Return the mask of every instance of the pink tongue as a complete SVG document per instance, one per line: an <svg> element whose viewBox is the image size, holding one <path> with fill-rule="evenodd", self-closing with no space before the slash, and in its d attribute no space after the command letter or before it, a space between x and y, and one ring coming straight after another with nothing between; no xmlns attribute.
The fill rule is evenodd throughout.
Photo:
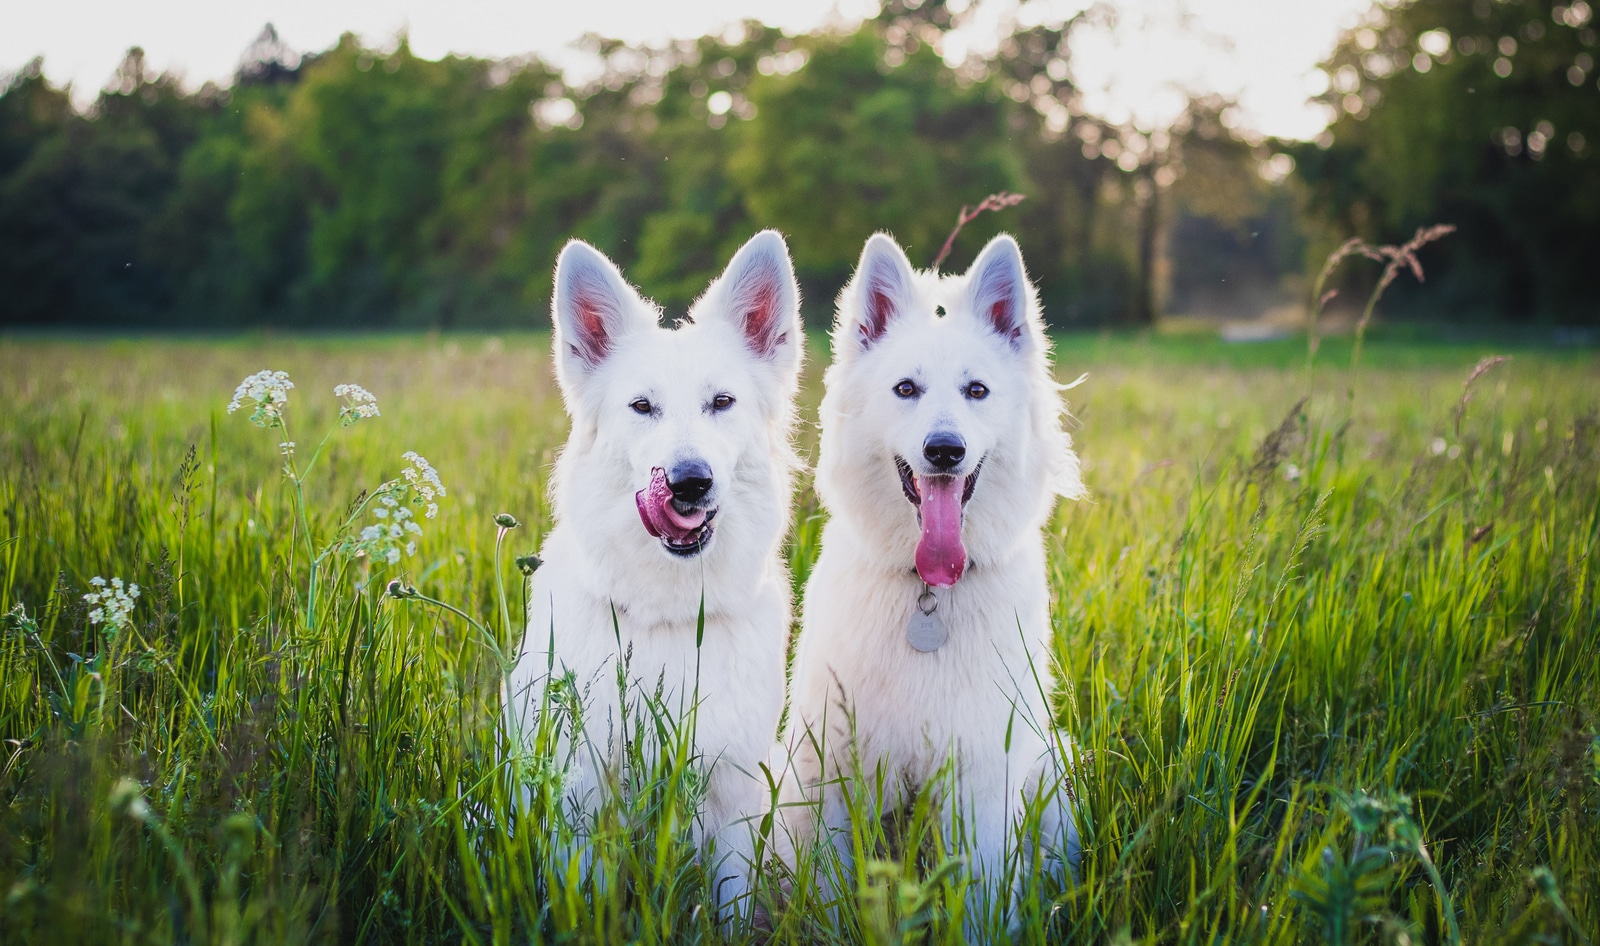
<svg viewBox="0 0 1600 946"><path fill-rule="evenodd" d="M649 534L656 537L664 537L677 544L686 544L694 531L704 524L707 512L697 509L687 516L680 515L671 504L672 496L664 469L658 467L652 469L649 485L636 493L636 504L642 521Z"/></svg>
<svg viewBox="0 0 1600 946"><path fill-rule="evenodd" d="M922 580L931 586L944 587L952 585L962 576L966 561L966 554L961 537L961 494L964 481L960 478L948 476L919 477L916 484L921 498L920 509L922 533L915 553L915 566Z"/></svg>

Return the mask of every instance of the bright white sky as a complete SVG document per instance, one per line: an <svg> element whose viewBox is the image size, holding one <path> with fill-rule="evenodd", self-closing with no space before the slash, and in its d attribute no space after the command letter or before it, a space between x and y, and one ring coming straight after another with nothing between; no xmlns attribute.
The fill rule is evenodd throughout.
<svg viewBox="0 0 1600 946"><path fill-rule="evenodd" d="M491 57L533 52L580 73L584 62L571 43L588 31L639 43L704 35L746 16L797 32L828 22L850 22L876 11L876 0L456 0L446 3L405 0L70 0L65 2L7 0L0 4L0 72L13 70L43 54L46 74L56 83L72 82L79 103L88 101L108 79L129 46L142 45L152 67L180 72L192 86L209 79L226 83L244 49L270 20L287 43L300 52L328 48L347 30L375 45L387 45L400 30L408 30L413 50L430 59L451 52ZM1331 48L1339 33L1371 7L1371 0L1111 0L1122 20L1118 31L1086 30L1076 37L1073 72L1093 111L1115 121L1131 119L1149 127L1161 123L1181 107L1184 90L1213 91L1237 97L1245 124L1262 133L1305 138L1318 134L1326 120L1305 98L1322 89L1314 66ZM1086 5L1077 0L983 0L965 33L952 39L953 50L992 48L995 24L1013 14L1027 21L1070 13Z"/></svg>

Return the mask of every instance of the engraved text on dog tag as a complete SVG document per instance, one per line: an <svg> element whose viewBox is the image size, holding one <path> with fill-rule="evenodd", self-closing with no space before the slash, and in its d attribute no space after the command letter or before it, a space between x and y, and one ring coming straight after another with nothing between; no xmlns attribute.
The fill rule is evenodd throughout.
<svg viewBox="0 0 1600 946"><path fill-rule="evenodd" d="M937 613L937 597L929 590L925 590L919 597L906 629L906 636L909 644L918 651L927 653L937 651L948 640L948 630L943 620Z"/></svg>

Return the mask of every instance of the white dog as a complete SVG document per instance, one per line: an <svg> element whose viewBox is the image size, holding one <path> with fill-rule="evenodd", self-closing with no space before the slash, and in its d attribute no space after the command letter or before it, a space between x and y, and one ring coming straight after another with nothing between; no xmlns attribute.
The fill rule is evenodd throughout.
<svg viewBox="0 0 1600 946"><path fill-rule="evenodd" d="M1052 376L1039 308L1015 241L1004 235L990 242L964 277L914 272L898 244L881 233L869 239L851 282L841 294L821 415L822 436L815 488L830 516L804 598L804 620L794 665L784 793L786 830L798 844L813 836L815 814L848 864L847 781L884 773L888 812L920 788L931 787L964 837L946 837L965 851L975 878L999 878L1028 797L1043 791L1040 825L1054 856L1076 862L1076 833L1060 778L1071 751L1051 730L1047 696L1053 688L1045 549L1040 532L1058 497L1082 494L1078 462L1060 422L1064 407Z"/></svg>
<svg viewBox="0 0 1600 946"><path fill-rule="evenodd" d="M790 619L790 584L780 547L790 519L794 404L803 349L797 286L785 243L775 231L752 237L674 331L659 325L660 309L638 296L608 259L584 242L569 242L557 263L553 308L555 369L572 425L552 481L555 524L540 552L545 563L532 579L526 638L503 701L510 731L528 744L550 675L573 680L583 698L568 795L579 814L598 808L621 756L623 705L657 693L682 721L696 700L694 750L710 773L696 840L715 844L716 858L706 864L721 915L748 889L751 820L770 798L760 764L769 756L782 710ZM618 693L618 660L626 667L628 693Z"/></svg>

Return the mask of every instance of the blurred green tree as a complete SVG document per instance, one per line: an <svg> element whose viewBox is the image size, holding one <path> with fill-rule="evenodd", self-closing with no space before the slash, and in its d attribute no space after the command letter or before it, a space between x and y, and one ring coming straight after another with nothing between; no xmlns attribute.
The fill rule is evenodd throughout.
<svg viewBox="0 0 1600 946"><path fill-rule="evenodd" d="M734 251L758 229L747 208L744 191L730 173L730 160L739 139L739 125L757 114L749 95L752 84L774 68L775 57L793 51L794 43L779 32L752 21L740 25L726 37L706 37L693 44L657 52L660 80L652 77L648 68L631 85L630 100L650 107L648 120L640 116L654 151L661 188L660 203L643 223L635 274L671 311L688 305L724 267Z"/></svg>
<svg viewBox="0 0 1600 946"><path fill-rule="evenodd" d="M1164 215L1165 255L1169 269L1163 309L1171 313L1243 318L1276 310L1296 312L1303 306L1304 279L1299 277L1307 245L1298 215L1299 193L1291 176L1294 161L1273 142L1249 135L1238 128L1232 103L1218 96L1194 97L1167 135L1166 174L1155 172L1170 182Z"/></svg>
<svg viewBox="0 0 1600 946"><path fill-rule="evenodd" d="M973 63L993 70L1003 93L1020 105L1013 121L1023 127L1013 140L1025 165L1027 201L1019 206L1015 220L981 220L962 234L955 252L956 259L970 259L993 230L1010 229L1026 236L1024 250L1031 274L1038 283L1047 318L1056 326L1140 321L1145 314L1136 309L1137 286L1155 277L1138 272L1137 228L1143 220L1123 184L1130 173L1117 165L1118 152L1100 147L1103 142L1121 137L1123 131L1087 113L1071 80L1068 43L1072 30L1088 16L1082 13L1062 23L1015 30L1002 44L994 64Z"/></svg>
<svg viewBox="0 0 1600 946"><path fill-rule="evenodd" d="M1419 0L1406 5L1375 5L1363 24L1347 32L1323 68L1330 82L1322 99L1336 116L1326 136L1293 149L1300 174L1309 186L1310 206L1325 231L1310 253L1317 257L1348 235L1398 243L1420 224L1440 222L1457 224L1458 233L1427 250L1429 283L1425 293L1403 282L1390 293L1393 307L1466 317L1592 324L1600 320L1600 289L1588 275L1589 261L1600 255L1600 92L1596 82L1597 33L1593 9L1586 0L1565 3L1552 0Z"/></svg>
<svg viewBox="0 0 1600 946"><path fill-rule="evenodd" d="M172 299L171 275L162 268L159 249L148 237L177 178L180 163L215 104L204 96L185 94L175 76L151 74L139 47L130 50L86 117L64 111L65 93L50 88L34 64L7 83L0 104L6 127L0 142L0 160L10 165L0 182L0 287L0 319L7 322L145 325L161 318Z"/></svg>
<svg viewBox="0 0 1600 946"><path fill-rule="evenodd" d="M1600 319L1584 266L1599 240L1593 10L1580 1L1427 0L1372 12L1326 63L1337 121L1318 144L1266 142L1232 126L1226 102L1197 99L1171 128L1142 128L1089 115L1070 77L1069 38L1099 6L1057 24L1008 27L996 54L946 60L948 33L974 15L939 0L892 0L861 26L792 37L752 22L713 36L647 49L590 36L600 77L576 87L540 60L419 59L402 36L390 49L367 48L350 35L322 54L298 55L268 26L244 54L231 87L187 91L132 50L95 103L81 115L33 62L0 87L0 324L426 326L542 324L555 254L573 236L596 243L671 310L682 311L750 232L772 225L790 236L812 321L822 323L867 234L891 230L921 263L931 262L961 207L1002 189L1029 195L1018 208L981 217L962 233L945 268L959 270L994 232L1018 231L1053 325L1146 324L1168 311L1258 312L1300 266L1350 234L1395 241L1421 222L1456 222L1461 234L1427 251L1444 287L1396 304L1567 322Z"/></svg>
<svg viewBox="0 0 1600 946"><path fill-rule="evenodd" d="M917 262L929 264L948 233L958 206L999 190L1023 190L1023 167L1011 138L1021 132L1009 123L1014 106L989 81L965 81L948 68L929 44L909 35L894 43L883 26L872 22L850 35L809 37L800 47L807 59L802 70L752 80L749 94L756 116L739 128L739 140L729 162L729 175L741 186L754 223L778 228L790 236L797 268L808 287L841 285L867 237L880 229L892 232Z"/></svg>

